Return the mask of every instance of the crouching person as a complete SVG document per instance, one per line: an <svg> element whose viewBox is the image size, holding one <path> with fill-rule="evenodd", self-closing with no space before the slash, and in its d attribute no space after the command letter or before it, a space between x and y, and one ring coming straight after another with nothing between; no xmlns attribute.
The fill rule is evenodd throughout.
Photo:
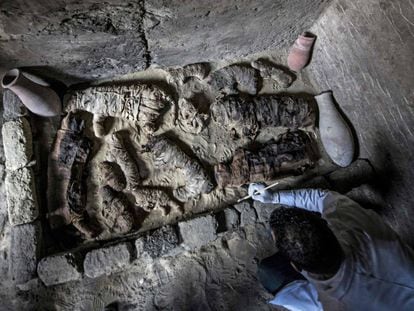
<svg viewBox="0 0 414 311"><path fill-rule="evenodd" d="M266 289L275 294L275 298L270 302L292 310L323 310L318 298L318 292L323 292L328 296L341 302L347 310L414 310L414 252L375 212L363 208L347 197L334 192L315 189L308 189L273 192L269 190L263 190L264 184L250 184L249 193L254 199L264 203L273 203L288 206L275 209L270 218L272 233L278 250L277 254L262 261L259 267L259 278Z"/></svg>

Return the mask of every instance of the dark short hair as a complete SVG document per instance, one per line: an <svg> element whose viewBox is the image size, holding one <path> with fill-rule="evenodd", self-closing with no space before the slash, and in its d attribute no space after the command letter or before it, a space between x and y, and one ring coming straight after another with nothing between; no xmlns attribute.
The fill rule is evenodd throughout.
<svg viewBox="0 0 414 311"><path fill-rule="evenodd" d="M319 213L309 211L297 208L280 207L275 209L272 213L270 219L270 225L275 236L276 246L281 253L298 267L312 273L320 273L336 272L331 269L337 269L342 260L343 255L341 247L337 239L328 226L326 221L320 217Z"/></svg>

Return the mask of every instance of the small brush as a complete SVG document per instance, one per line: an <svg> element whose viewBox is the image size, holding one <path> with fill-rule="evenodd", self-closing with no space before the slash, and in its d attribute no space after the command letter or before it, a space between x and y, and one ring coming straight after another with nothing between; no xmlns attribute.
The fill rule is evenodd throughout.
<svg viewBox="0 0 414 311"><path fill-rule="evenodd" d="M259 194L266 190L267 190L279 184L281 182L279 181L277 182L276 182L262 189L255 192L254 194ZM252 197L252 195L248 195L244 197L239 199L237 202L238 203L242 201L246 200Z"/></svg>

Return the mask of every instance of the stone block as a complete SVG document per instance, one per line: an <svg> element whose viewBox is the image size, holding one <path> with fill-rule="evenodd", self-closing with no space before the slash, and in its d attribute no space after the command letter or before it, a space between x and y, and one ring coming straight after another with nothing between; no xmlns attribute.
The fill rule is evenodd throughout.
<svg viewBox="0 0 414 311"><path fill-rule="evenodd" d="M230 255L237 260L245 262L251 261L254 257L256 253L256 250L254 246L245 239L241 237L238 233L234 232L233 233L226 241L225 245L228 250Z"/></svg>
<svg viewBox="0 0 414 311"><path fill-rule="evenodd" d="M238 204L234 205L234 207L240 214L240 222L241 226L245 226L251 224L255 224L257 220L256 210L252 207L251 202L247 201L245 201Z"/></svg>
<svg viewBox="0 0 414 311"><path fill-rule="evenodd" d="M83 264L84 268L85 275L91 278L95 278L102 275L109 275L113 273L119 272L126 268L130 263L132 259L132 246L128 243L120 243L120 244L93 250L87 253Z"/></svg>
<svg viewBox="0 0 414 311"><path fill-rule="evenodd" d="M146 255L152 258L155 258L163 256L167 254L179 245L179 239L176 228L173 226L165 226L155 230L151 233L136 240L135 244L137 252L137 258L139 258Z"/></svg>
<svg viewBox="0 0 414 311"><path fill-rule="evenodd" d="M33 171L29 166L15 171L9 171L6 176L5 183L9 220L10 224L14 225L18 225L33 222L39 215L38 205L37 205Z"/></svg>
<svg viewBox="0 0 414 311"><path fill-rule="evenodd" d="M28 114L28 111L19 98L10 90L6 89L3 94L3 109L4 107L3 116L5 121L9 121L24 116Z"/></svg>
<svg viewBox="0 0 414 311"><path fill-rule="evenodd" d="M71 281L79 280L82 276L80 267L79 262L74 254L70 253L64 253L66 254L61 254L47 257L43 258L39 263L37 268L37 272L39 277L47 287L48 286L65 283Z"/></svg>
<svg viewBox="0 0 414 311"><path fill-rule="evenodd" d="M33 154L32 145L32 137L30 125L28 121L24 118L18 118L17 120L9 121L4 123L2 129L2 133L4 150L6 161L6 169L11 170L15 170L26 166L31 160Z"/></svg>
<svg viewBox="0 0 414 311"><path fill-rule="evenodd" d="M240 217L238 211L233 208L227 208L223 211L224 215L224 225L226 229L227 230L231 230L237 228L240 224Z"/></svg>
<svg viewBox="0 0 414 311"><path fill-rule="evenodd" d="M210 215L208 215L181 222L178 225L181 238L184 245L191 249L197 248L202 246L216 239L217 235L216 233L218 224L215 218Z"/></svg>
<svg viewBox="0 0 414 311"><path fill-rule="evenodd" d="M33 223L16 226L11 228L11 241L9 259L9 274L11 281L17 284L25 283L35 277L36 275L37 264L41 254L42 238L41 226L39 220Z"/></svg>
<svg viewBox="0 0 414 311"><path fill-rule="evenodd" d="M269 221L271 213L273 212L275 208L279 206L279 205L271 203L269 204L262 203L258 201L254 201L253 204L253 206L256 211L258 217L258 221L261 222L266 223Z"/></svg>

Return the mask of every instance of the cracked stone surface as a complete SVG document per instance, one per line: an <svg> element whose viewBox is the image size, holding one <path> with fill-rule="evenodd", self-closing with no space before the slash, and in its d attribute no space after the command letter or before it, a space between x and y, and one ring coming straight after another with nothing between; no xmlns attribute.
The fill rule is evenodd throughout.
<svg viewBox="0 0 414 311"><path fill-rule="evenodd" d="M5 182L6 194L8 209L9 222L13 225L19 225L32 222L38 217L39 211L36 196L33 171L29 166L25 168L22 168L15 171L8 171L6 177Z"/></svg>
<svg viewBox="0 0 414 311"><path fill-rule="evenodd" d="M122 243L116 245L98 249L93 250L87 253L84 262L84 269L85 275L91 278L95 278L102 275L109 275L121 271L131 262L132 258L132 249L130 243Z"/></svg>
<svg viewBox="0 0 414 311"><path fill-rule="evenodd" d="M163 0L146 0L145 5L145 13L144 25L149 48L153 62L167 66L181 65L191 63L227 59L244 56L251 53L289 45L299 32L309 27L327 4L327 1L303 1L299 0L287 1L274 1L268 0L259 2L242 0L230 1L186 1L186 5L178 5L174 2Z"/></svg>
<svg viewBox="0 0 414 311"><path fill-rule="evenodd" d="M9 257L9 274L12 281L17 284L26 282L32 279L36 274L37 264L40 258L42 243L42 236L41 227L39 222L35 222L33 223L16 226L11 229L11 246Z"/></svg>
<svg viewBox="0 0 414 311"><path fill-rule="evenodd" d="M37 272L39 276L43 283L47 286L55 285L77 280L81 278L80 268L78 264L74 255L70 253L65 254L46 257L41 260L37 268Z"/></svg>
<svg viewBox="0 0 414 311"><path fill-rule="evenodd" d="M216 233L218 224L215 218L211 214L206 216L197 218L179 223L179 227L180 235L182 239L184 245L191 249L195 249L204 245L211 241L215 240L217 236Z"/></svg>
<svg viewBox="0 0 414 311"><path fill-rule="evenodd" d="M240 224L240 217L238 211L232 208L228 208L223 211L224 215L225 226L226 230L230 230L235 228L239 226Z"/></svg>
<svg viewBox="0 0 414 311"><path fill-rule="evenodd" d="M32 145L32 135L30 125L26 118L21 117L16 120L10 121L3 124L2 131L4 150L5 155L6 159L6 168L13 171L26 166L31 160L33 154Z"/></svg>
<svg viewBox="0 0 414 311"><path fill-rule="evenodd" d="M3 95L3 117L5 121L9 121L20 117L26 116L28 113L28 111L19 98L10 90L5 89Z"/></svg>
<svg viewBox="0 0 414 311"><path fill-rule="evenodd" d="M289 2L268 0L257 3L244 0L220 1L197 1L193 0L182 2L159 0L132 1L114 0L103 2L95 0L76 1L72 0L53 1L41 0L27 4L25 0L5 1L0 3L0 67L30 67L31 72L45 74L70 84L70 83L99 78L105 78L145 69L151 64L170 65L183 65L203 61L228 59L281 46L287 47L297 34L311 25L329 1L294 0Z"/></svg>
<svg viewBox="0 0 414 311"><path fill-rule="evenodd" d="M256 212L254 208L252 206L250 201L245 201L238 204L234 205L234 207L240 214L240 222L241 226L245 226L249 224L253 224L256 222L257 218Z"/></svg>
<svg viewBox="0 0 414 311"><path fill-rule="evenodd" d="M16 1L2 1L0 5L0 66L15 67L49 66L47 67L32 68L32 72L43 73L68 83L79 81L112 76L145 69L148 63L147 45L142 25L143 11L143 1L126 2L122 0L112 0L105 2L93 0L80 1L66 0L57 2L46 0L32 2L28 7L26 2L22 0Z"/></svg>

